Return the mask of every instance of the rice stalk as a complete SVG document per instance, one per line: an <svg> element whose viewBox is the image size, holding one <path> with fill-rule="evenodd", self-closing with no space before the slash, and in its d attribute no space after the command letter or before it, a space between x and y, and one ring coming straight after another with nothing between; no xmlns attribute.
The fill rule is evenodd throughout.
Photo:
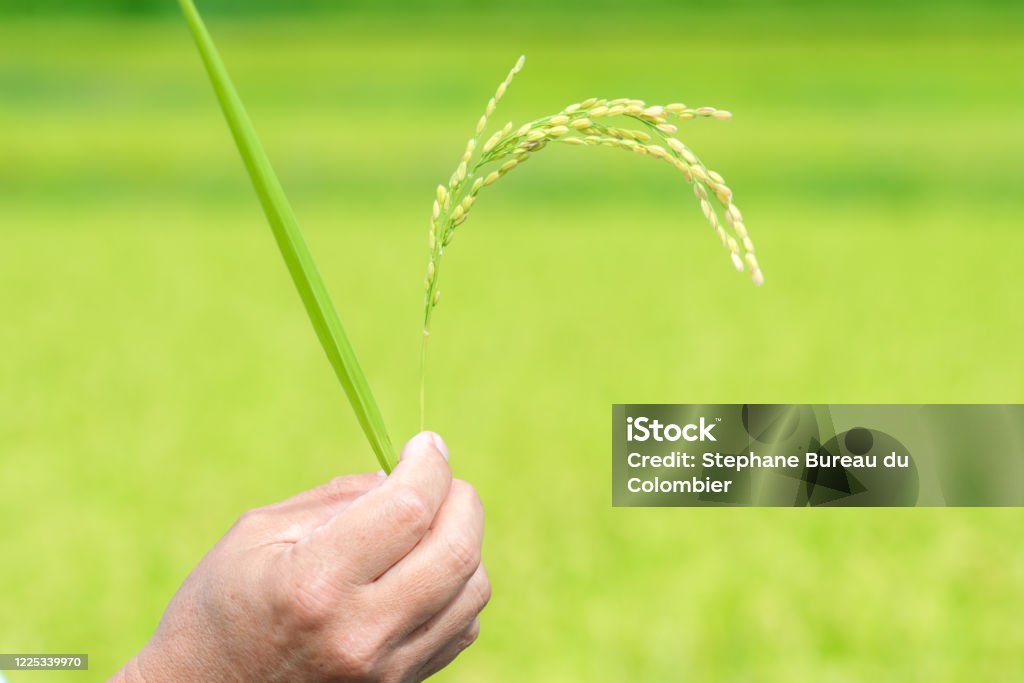
<svg viewBox="0 0 1024 683"><path fill-rule="evenodd" d="M390 472L395 461L394 450L375 399L301 232L293 210L256 134L252 123L212 40L192 0L178 0L194 38L217 97L253 185L258 195L280 251L320 342L339 380L380 465L386 472Z"/></svg>
<svg viewBox="0 0 1024 683"><path fill-rule="evenodd" d="M673 167L690 184L705 218L728 253L731 262L738 272L748 270L755 285L763 285L764 277L741 213L733 201L733 192L720 174L708 168L676 135L680 124L699 118L726 121L732 118L731 112L706 106L693 108L681 103L650 105L643 100L626 98L609 99L593 98L569 105L558 113L531 121L516 127L510 122L479 144L497 104L523 66L524 57L520 57L487 105L449 182L438 186L430 220L421 351L419 402L421 429L425 421L426 358L432 315L440 300L440 274L442 258L460 226L464 223L483 188L489 187L551 143L573 146L611 147L661 160Z"/></svg>

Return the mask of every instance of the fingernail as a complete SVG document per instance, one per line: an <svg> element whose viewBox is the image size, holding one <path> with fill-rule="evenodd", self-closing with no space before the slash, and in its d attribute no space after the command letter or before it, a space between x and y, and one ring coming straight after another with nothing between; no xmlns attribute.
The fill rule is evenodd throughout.
<svg viewBox="0 0 1024 683"><path fill-rule="evenodd" d="M440 435L434 432L430 432L434 447L444 458L447 462L449 459L449 451L447 445Z"/></svg>
<svg viewBox="0 0 1024 683"><path fill-rule="evenodd" d="M412 438L403 449L398 459L405 460L411 457L416 457L420 453L426 452L428 449L437 451L447 462L448 458L448 450L446 444L440 436L432 432L421 432Z"/></svg>

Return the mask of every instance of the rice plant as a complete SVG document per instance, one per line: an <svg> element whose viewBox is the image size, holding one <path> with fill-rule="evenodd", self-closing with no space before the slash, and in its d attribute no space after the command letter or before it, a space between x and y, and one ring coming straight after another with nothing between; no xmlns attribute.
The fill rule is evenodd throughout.
<svg viewBox="0 0 1024 683"><path fill-rule="evenodd" d="M764 281L739 209L732 203L732 192L720 175L710 170L676 137L677 123L700 117L724 120L731 118L729 112L708 107L690 108L680 103L650 106L641 100L622 98L611 100L593 98L566 106L561 112L531 121L517 128L510 122L479 144L496 106L525 62L521 56L487 105L448 184L438 186L431 216L421 355L419 401L421 430L425 421L425 368L431 316L440 299L439 279L441 259L457 228L465 222L482 188L490 186L551 143L582 146L606 146L644 155L670 163L692 186L703 212L740 272L748 268L756 285ZM323 349L383 470L390 472L396 457L380 411L299 227L295 215L216 48L192 0L178 0L191 31L221 107L287 267Z"/></svg>
<svg viewBox="0 0 1024 683"><path fill-rule="evenodd" d="M604 146L642 155L668 163L690 184L706 219L729 254L733 265L740 273L748 269L755 285L763 284L764 278L740 211L733 202L733 193L720 174L707 168L693 152L678 138L679 124L698 118L707 118L720 121L731 119L731 112L710 107L691 108L683 104L649 105L642 100L625 98L610 99L592 98L568 105L561 112L534 120L517 127L510 121L480 144L496 107L517 74L522 70L525 59L520 57L487 104L456 168L447 184L438 185L432 209L428 241L429 255L426 274L420 370L419 407L421 429L425 421L425 386L427 350L432 315L440 300L439 278L442 258L460 226L465 222L480 193L552 143L574 146Z"/></svg>

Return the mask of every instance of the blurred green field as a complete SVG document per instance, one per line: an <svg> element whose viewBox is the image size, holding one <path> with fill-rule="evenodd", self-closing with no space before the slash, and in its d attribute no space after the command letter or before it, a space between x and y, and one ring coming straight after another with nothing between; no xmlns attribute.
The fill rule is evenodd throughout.
<svg viewBox="0 0 1024 683"><path fill-rule="evenodd" d="M609 405L614 402L1024 402L1021 255L1024 251L1024 75L1024 26L1019 9L955 9L933 13L677 12L663 19L628 10L573 14L347 14L325 19L213 22L211 26L294 204L397 441L414 432L421 290L432 189L449 175L489 94L521 51L529 60L496 117L522 121L592 95L715 105L736 112L731 123L693 122L682 135L736 190L769 282L759 290L733 271L686 188L664 165L605 149L551 149L497 185L475 210L446 259L445 297L434 320L428 424L448 439L456 473L477 485L489 512L485 557L496 589L479 642L438 681L1024 681L1024 556L1021 509L763 510L611 509ZM176 21L35 20L0 25L0 652L89 652L91 673L9 675L11 682L101 680L143 645L182 577L242 511L375 464L302 312L183 27Z"/></svg>

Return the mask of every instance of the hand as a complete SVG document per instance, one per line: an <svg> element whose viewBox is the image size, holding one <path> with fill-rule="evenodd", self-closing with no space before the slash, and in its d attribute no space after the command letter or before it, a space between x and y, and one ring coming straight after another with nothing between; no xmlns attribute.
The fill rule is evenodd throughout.
<svg viewBox="0 0 1024 683"><path fill-rule="evenodd" d="M475 640L479 630L478 616L490 597L490 585L481 561L483 514L481 501L470 485L451 478L445 443L436 435L425 431L408 442L392 475L380 473L341 477L287 500L245 513L188 577L170 603L151 641L114 677L115 681L155 683L162 681L418 681L442 669Z"/></svg>

